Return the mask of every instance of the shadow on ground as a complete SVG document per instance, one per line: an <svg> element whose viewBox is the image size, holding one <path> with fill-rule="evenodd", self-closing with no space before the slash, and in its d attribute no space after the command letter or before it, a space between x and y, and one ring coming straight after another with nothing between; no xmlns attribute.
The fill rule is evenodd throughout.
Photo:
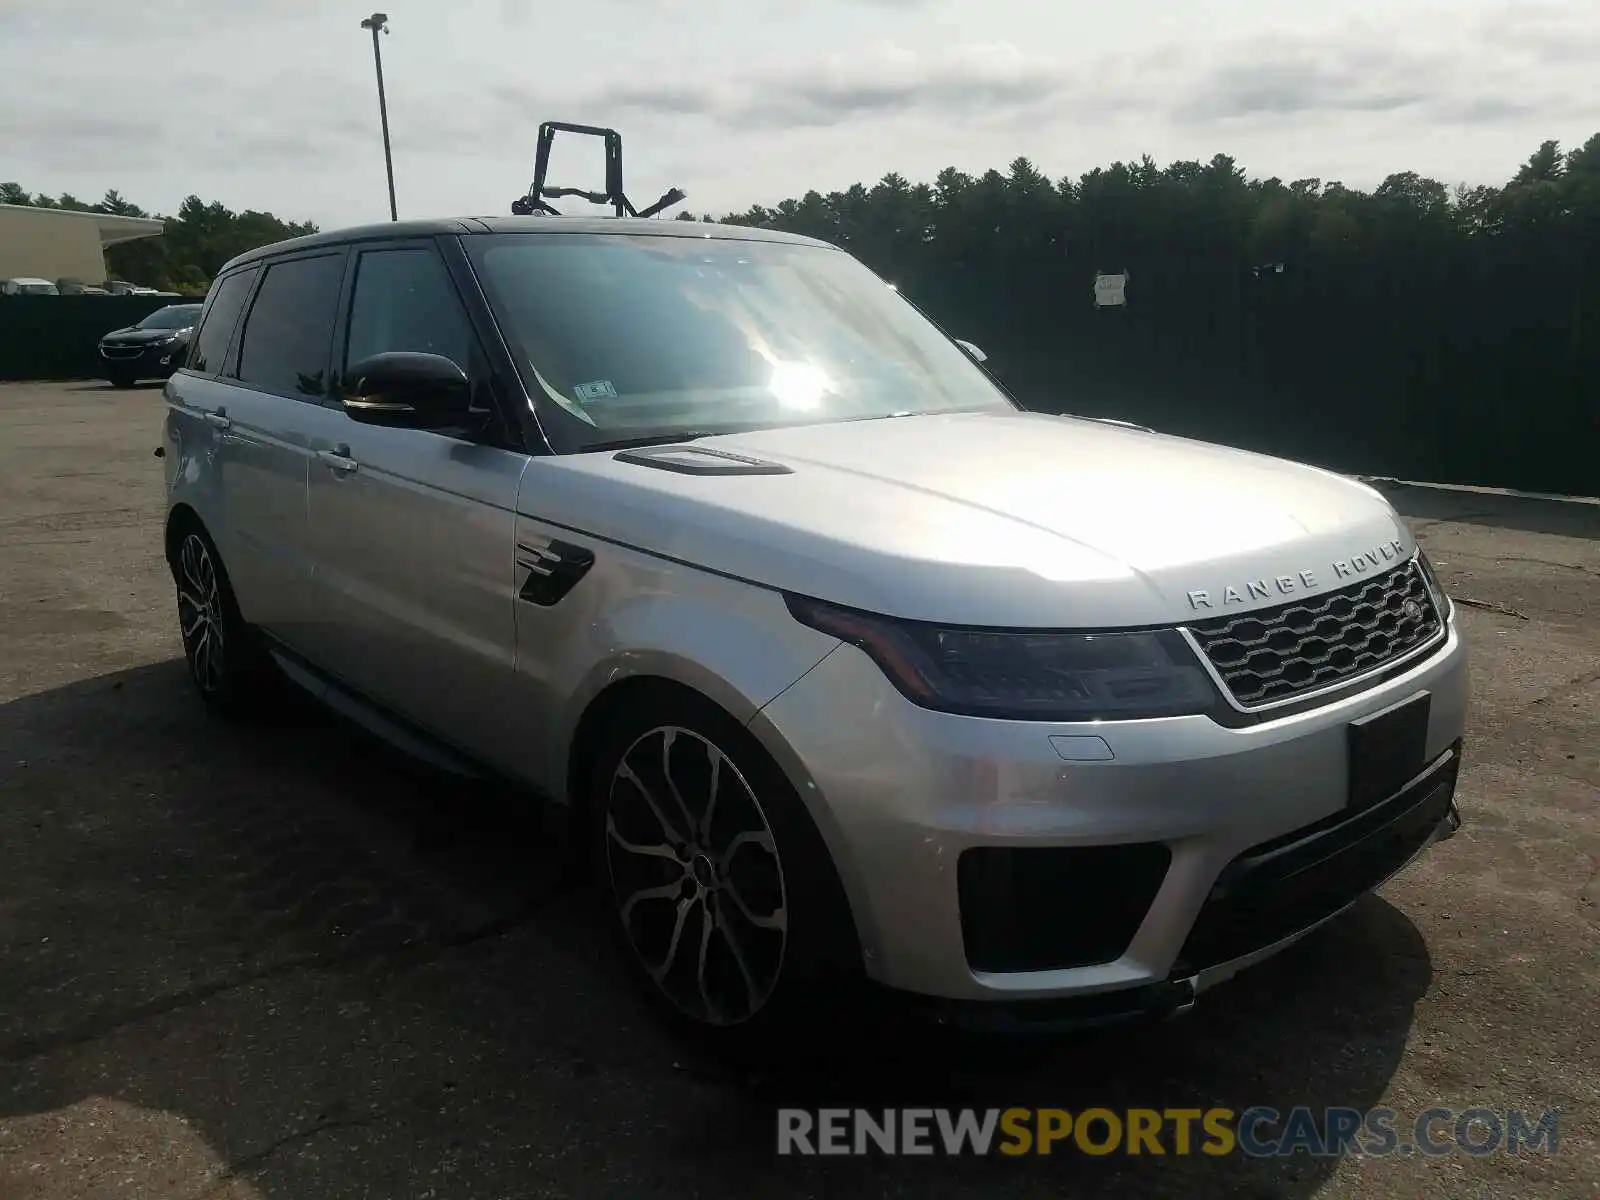
<svg viewBox="0 0 1600 1200"><path fill-rule="evenodd" d="M1415 521L1446 522L1577 538L1600 539L1600 501L1578 498L1565 500L1436 487L1384 483L1377 485L1402 515Z"/></svg>
<svg viewBox="0 0 1600 1200"><path fill-rule="evenodd" d="M1328 929L1207 997L1189 1017L1155 1027L1023 1043L959 1036L885 1018L837 1033L831 1054L757 1079L696 1058L640 1013L582 896L557 888L537 821L507 797L437 779L315 713L244 729L210 719L190 696L181 662L169 661L25 697L0 708L0 1108L14 1141L0 1140L0 1193L8 1172L40 1195L416 1196L985 1195L1053 1196L1091 1186L1123 1196L1311 1196L1331 1168L1327 1161L1057 1155L1012 1161L777 1158L774 1109L779 1105L1212 1108L1372 1105L1385 1092L1432 971L1426 946L1406 916L1371 898ZM140 1180L145 1189L69 1187L73 1163L49 1155L54 1130L93 1124L101 1158L81 1169Z"/></svg>
<svg viewBox="0 0 1600 1200"><path fill-rule="evenodd" d="M73 381L64 385L62 390L70 392L110 392L120 390L158 390L164 388L165 380L153 379L137 381L130 389L116 389L109 381L102 379L90 379Z"/></svg>

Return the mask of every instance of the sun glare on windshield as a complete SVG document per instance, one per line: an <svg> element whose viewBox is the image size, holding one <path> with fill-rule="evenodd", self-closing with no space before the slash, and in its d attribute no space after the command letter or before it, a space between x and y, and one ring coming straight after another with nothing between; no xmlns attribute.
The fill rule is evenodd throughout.
<svg viewBox="0 0 1600 1200"><path fill-rule="evenodd" d="M825 371L810 363L781 362L774 365L769 390L782 406L788 409L807 411L819 409L826 394L836 390Z"/></svg>
<svg viewBox="0 0 1600 1200"><path fill-rule="evenodd" d="M563 446L586 447L598 441L712 432L973 408L1010 409L1010 403L966 353L862 264L830 248L796 243L730 240L720 246L681 236L519 233L466 239L500 327L549 413L548 435Z"/></svg>

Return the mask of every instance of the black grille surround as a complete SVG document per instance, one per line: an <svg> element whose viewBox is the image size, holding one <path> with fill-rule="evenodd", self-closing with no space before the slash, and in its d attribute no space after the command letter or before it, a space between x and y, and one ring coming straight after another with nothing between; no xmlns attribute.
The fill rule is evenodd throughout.
<svg viewBox="0 0 1600 1200"><path fill-rule="evenodd" d="M1126 952L1163 883L1172 858L1171 848L1158 842L1069 847L979 846L962 851L957 866L959 908L965 954L970 969L985 973L1033 972L1083 967L1114 961Z"/></svg>
<svg viewBox="0 0 1600 1200"><path fill-rule="evenodd" d="M1294 700L1342 684L1393 663L1434 643L1443 634L1443 621L1415 558L1393 569L1321 595L1239 615L1201 620L1185 627L1237 706L1247 710Z"/></svg>
<svg viewBox="0 0 1600 1200"><path fill-rule="evenodd" d="M1459 740L1419 777L1387 801L1355 814L1342 813L1244 851L1223 870L1200 911L1171 972L1171 978L1184 977L1254 953L1333 916L1385 882L1426 846L1438 828L1454 814L1462 746Z"/></svg>

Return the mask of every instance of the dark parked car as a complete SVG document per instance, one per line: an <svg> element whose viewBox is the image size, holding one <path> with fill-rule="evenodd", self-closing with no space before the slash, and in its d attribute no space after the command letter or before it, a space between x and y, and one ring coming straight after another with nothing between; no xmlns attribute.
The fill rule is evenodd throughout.
<svg viewBox="0 0 1600 1200"><path fill-rule="evenodd" d="M115 387L130 387L140 379L167 378L184 363L193 329L202 309L201 303L168 305L152 313L134 325L108 333L99 342L99 354L105 376Z"/></svg>

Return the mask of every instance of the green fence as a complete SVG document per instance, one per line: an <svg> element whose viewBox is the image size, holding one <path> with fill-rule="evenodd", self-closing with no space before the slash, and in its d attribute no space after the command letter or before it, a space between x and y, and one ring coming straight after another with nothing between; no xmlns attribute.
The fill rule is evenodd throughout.
<svg viewBox="0 0 1600 1200"><path fill-rule="evenodd" d="M1600 361L1578 355L1579 340L1557 321L1507 314L1503 334L1491 343L1475 338L1445 345L1414 337L1405 344L1421 364L1401 372L1381 364L1395 361L1372 353L1381 331L1370 330L1354 344L1329 338L1297 339L1271 327L1274 313L1250 314L1248 326L1205 344L1176 345L1156 303L1104 312L1086 310L1047 339L996 308L941 293L930 284L921 297L948 328L983 345L996 372L1028 407L1145 421L1161 430L1322 464L1339 470L1432 481L1600 496ZM102 377L96 343L106 333L133 323L176 298L140 296L0 297L0 380L53 380Z"/></svg>
<svg viewBox="0 0 1600 1200"><path fill-rule="evenodd" d="M187 297L71 295L67 296L0 296L0 380L59 380L104 377L97 350L98 340L109 332L134 324L155 310L176 303L191 302Z"/></svg>

